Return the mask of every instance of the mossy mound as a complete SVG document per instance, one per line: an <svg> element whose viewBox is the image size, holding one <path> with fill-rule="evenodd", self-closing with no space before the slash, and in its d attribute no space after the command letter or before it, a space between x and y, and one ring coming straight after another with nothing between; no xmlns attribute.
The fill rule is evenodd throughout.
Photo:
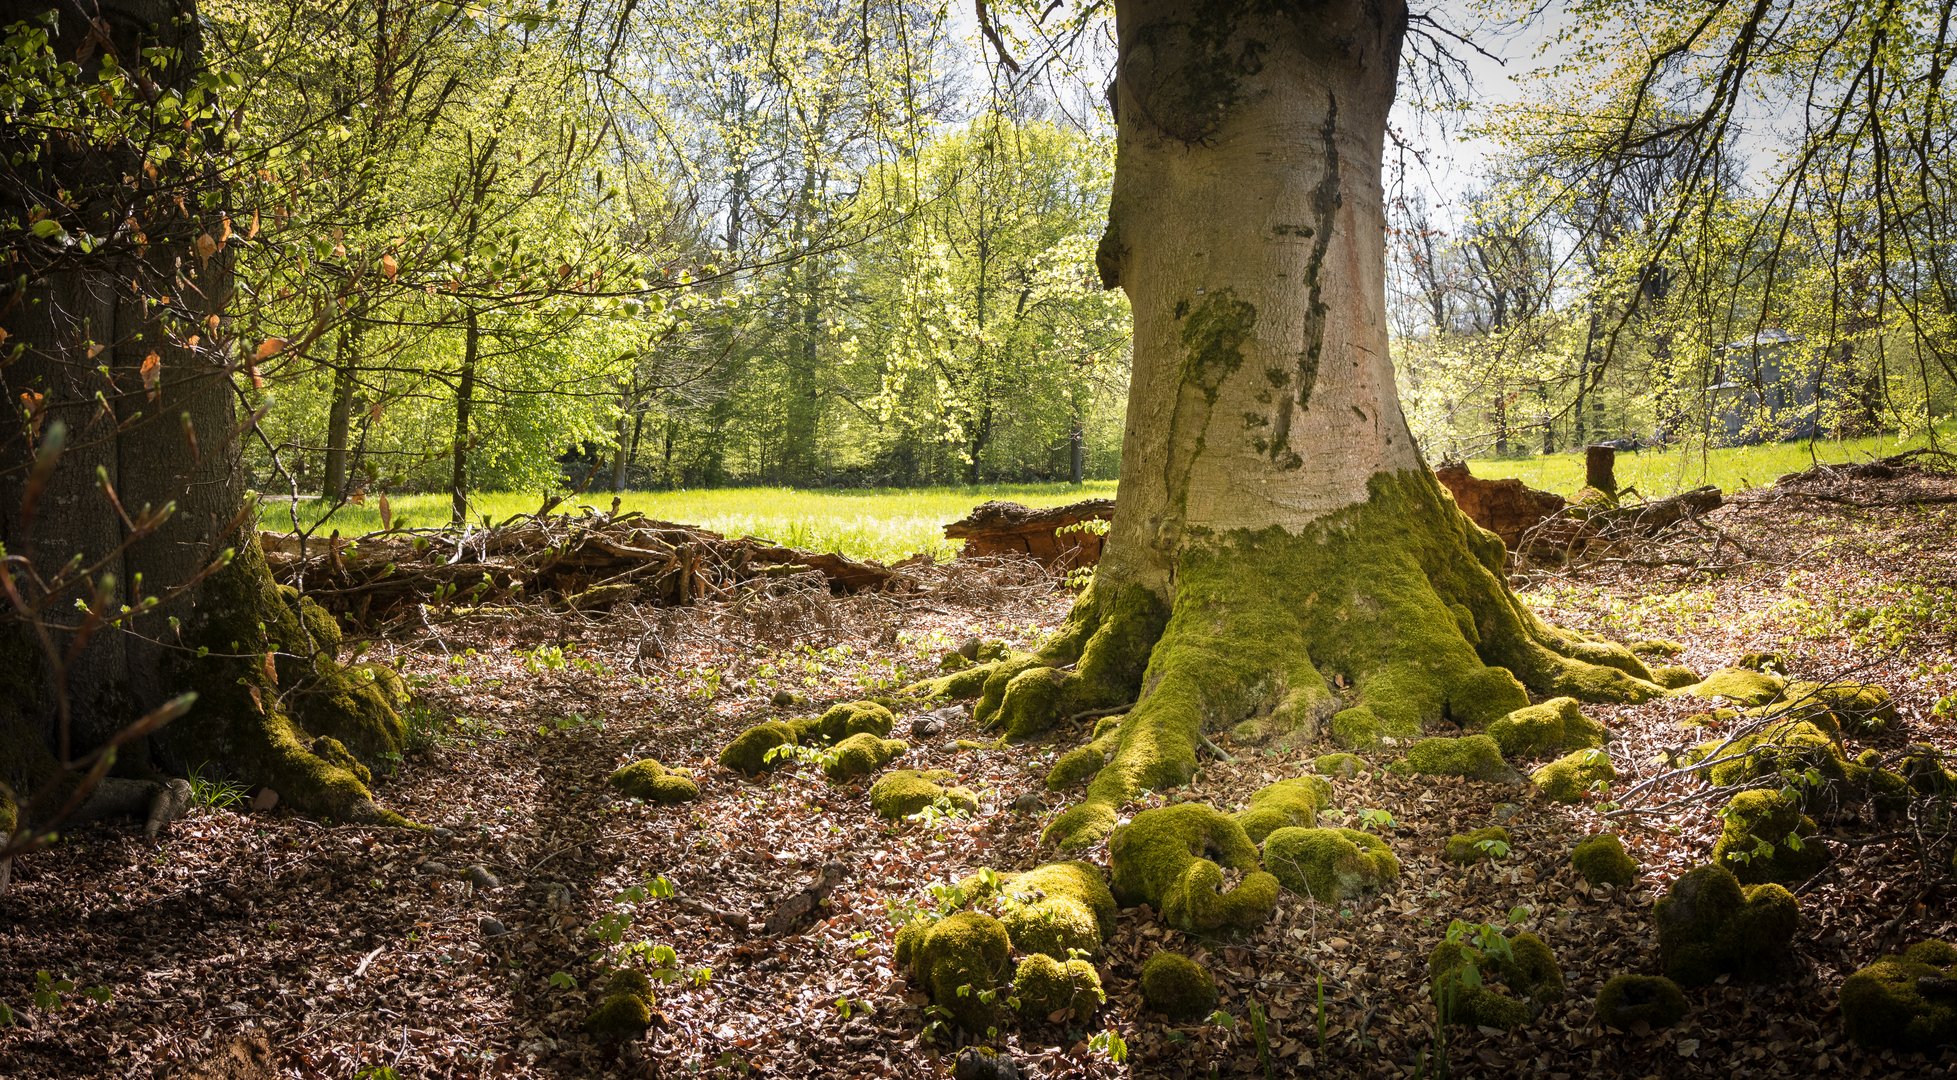
<svg viewBox="0 0 1957 1080"><path fill-rule="evenodd" d="M1946 942L1931 940L1913 946L1900 955L1885 956L1848 977L1840 990L1840 1007L1845 1034L1856 1042L1871 1047L1930 1052L1957 1041L1957 948Z"/></svg>
<svg viewBox="0 0 1957 1080"><path fill-rule="evenodd" d="M1106 764L1106 755L1100 746L1089 744L1071 750L1059 757L1047 775L1046 786L1053 791L1063 791L1088 783Z"/></svg>
<svg viewBox="0 0 1957 1080"><path fill-rule="evenodd" d="M1271 832L1264 842L1264 864L1285 888L1296 894L1307 895L1320 902L1331 904L1377 891L1398 878L1401 865L1381 837L1357 830L1285 827Z"/></svg>
<svg viewBox="0 0 1957 1080"><path fill-rule="evenodd" d="M1684 987L1706 985L1725 973L1744 979L1759 979L1779 968L1800 919L1796 898L1777 883L1745 886L1724 866L1702 866L1684 873L1656 905L1653 914L1666 975Z"/></svg>
<svg viewBox="0 0 1957 1080"><path fill-rule="evenodd" d="M643 759L620 768L610 775L609 783L623 794L663 805L690 801L699 797L699 788L691 776L682 771L670 769L654 759Z"/></svg>
<svg viewBox="0 0 1957 1080"><path fill-rule="evenodd" d="M975 793L961 786L946 786L944 782L955 778L956 774L948 770L893 770L878 779L870 788L869 797L874 813L888 820L901 820L937 804L975 814L980 803Z"/></svg>
<svg viewBox="0 0 1957 1080"><path fill-rule="evenodd" d="M1682 1020L1689 1010L1689 1005L1679 985L1668 977L1628 974L1613 975L1601 988L1596 1001L1596 1015L1602 1024L1622 1030L1642 1021L1653 1029L1669 1028Z"/></svg>
<svg viewBox="0 0 1957 1080"><path fill-rule="evenodd" d="M1644 658L1671 658L1684 653L1685 645L1676 641L1665 639L1647 639L1628 643L1627 648L1634 654Z"/></svg>
<svg viewBox="0 0 1957 1080"><path fill-rule="evenodd" d="M1947 767L1948 756L1929 743L1915 743L1910 746L1898 766L1898 772L1912 790L1927 795L1946 795L1957 794L1957 772Z"/></svg>
<svg viewBox="0 0 1957 1080"><path fill-rule="evenodd" d="M1597 785L1615 780L1617 773L1607 753L1598 749L1577 750L1540 767L1531 774L1531 779L1546 798L1558 803L1578 803Z"/></svg>
<svg viewBox="0 0 1957 1080"><path fill-rule="evenodd" d="M1217 991L1213 976L1207 968L1190 958L1174 952L1156 951L1143 965L1140 982L1144 1000L1150 1008L1173 1019L1189 1019L1206 1015L1216 1007Z"/></svg>
<svg viewBox="0 0 1957 1080"><path fill-rule="evenodd" d="M1601 746L1607 737L1602 727L1582 714L1578 701L1569 697L1559 697L1512 712L1488 726L1486 734L1495 740L1503 755L1511 757L1536 757L1556 752Z"/></svg>
<svg viewBox="0 0 1957 1080"><path fill-rule="evenodd" d="M1433 737L1420 740L1407 751L1403 764L1404 771L1421 775L1455 776L1487 781L1512 779L1516 774L1503 757L1499 744L1486 733L1461 737Z"/></svg>
<svg viewBox="0 0 1957 1080"><path fill-rule="evenodd" d="M1043 952L1036 952L1022 960L1016 969L1012 984L1012 996L1018 1012L1028 1020L1061 1023L1071 1020L1083 1021L1092 1016L1106 999L1098 973L1092 964L1083 959L1059 960Z"/></svg>
<svg viewBox="0 0 1957 1080"><path fill-rule="evenodd" d="M1708 741L1694 748L1685 758L1688 763L1707 762L1702 773L1709 782L1722 787L1775 781L1801 788L1804 799L1872 800L1880 812L1891 813L1908 807L1913 787L1903 776L1879 767L1880 755L1871 751L1854 760L1847 757L1836 739L1810 719L1787 718L1733 739ZM1818 786L1808 783L1811 775L1828 783Z"/></svg>
<svg viewBox="0 0 1957 1080"><path fill-rule="evenodd" d="M1309 776L1275 782L1258 790L1251 795L1248 806L1234 815L1251 843L1260 843L1275 829L1296 826L1316 826L1318 814L1332 805L1332 786L1321 777Z"/></svg>
<svg viewBox="0 0 1957 1080"><path fill-rule="evenodd" d="M746 730L724 747L717 760L721 766L751 777L758 776L775 768L779 762L769 760L768 753L781 746L797 743L795 728L783 721L768 721Z"/></svg>
<svg viewBox="0 0 1957 1080"><path fill-rule="evenodd" d="M1436 1005L1444 1022L1465 1026L1486 1026L1508 1030L1527 1024L1547 1005L1561 1000L1565 989L1562 974L1551 950L1536 934L1518 931L1508 938L1509 956L1483 955L1471 975L1469 950L1462 943L1443 941L1429 955L1429 975Z"/></svg>
<svg viewBox="0 0 1957 1080"><path fill-rule="evenodd" d="M1124 904L1147 903L1161 913L1167 924L1189 932L1250 929L1268 920L1274 912L1279 887L1276 877L1259 869L1258 851L1235 819L1204 803L1185 803L1143 811L1112 834L1109 841L1113 894ZM1245 876L1226 892L1222 870L1226 867Z"/></svg>
<svg viewBox="0 0 1957 1080"><path fill-rule="evenodd" d="M887 707L873 701L855 701L831 706L818 717L793 721L798 742L806 745L818 742L835 743L860 733L880 737L888 736L895 723L895 717Z"/></svg>
<svg viewBox="0 0 1957 1080"><path fill-rule="evenodd" d="M584 1021L584 1030L601 1041L621 1041L641 1036L651 1025L651 1007L653 992L650 982L645 975L635 970L621 969L611 974L605 995Z"/></svg>
<svg viewBox="0 0 1957 1080"><path fill-rule="evenodd" d="M1064 960L1076 952L1097 956L1105 939L1115 931L1117 905L1098 867L1083 860L1044 864L1026 872L1004 875L999 879L1000 919L1007 929L1015 949L1022 953L1042 953ZM974 900L984 899L982 890L967 888Z"/></svg>
<svg viewBox="0 0 1957 1080"><path fill-rule="evenodd" d="M1362 705L1339 710L1331 718L1327 726L1335 745L1355 750L1375 749L1384 745L1389 737L1398 737L1407 733L1389 730L1385 722L1369 708Z"/></svg>
<svg viewBox="0 0 1957 1080"><path fill-rule="evenodd" d="M1356 776L1366 768L1366 762L1355 754L1344 752L1335 752L1318 756L1313 761L1313 772L1322 775L1350 778Z"/></svg>
<svg viewBox="0 0 1957 1080"><path fill-rule="evenodd" d="M1613 834L1606 833L1591 836L1579 842L1572 851L1571 865L1585 881L1594 886L1606 884L1621 888L1628 888L1636 882L1639 871L1638 863L1626 851L1620 838Z"/></svg>
<svg viewBox="0 0 1957 1080"><path fill-rule="evenodd" d="M1716 864L1728 868L1741 883L1777 882L1792 885L1806 880L1830 860L1826 846L1811 839L1817 830L1814 821L1803 814L1800 801L1779 790L1755 789L1737 793L1722 809L1723 830L1712 851Z"/></svg>
<svg viewBox="0 0 1957 1080"><path fill-rule="evenodd" d="M1501 826L1488 826L1463 834L1452 834L1444 843L1443 858L1454 863L1465 865L1494 859L1506 853L1510 840L1509 832Z"/></svg>
<svg viewBox="0 0 1957 1080"><path fill-rule="evenodd" d="M901 740L881 738L868 732L861 732L849 736L834 745L823 765L823 771L830 783L837 784L872 774L908 750L908 744Z"/></svg>
<svg viewBox="0 0 1957 1080"><path fill-rule="evenodd" d="M1744 706L1759 706L1768 704L1781 698L1787 682L1779 676L1745 667L1731 667L1717 670L1696 684L1683 688L1681 692L1702 698L1723 700Z"/></svg>
<svg viewBox="0 0 1957 1080"><path fill-rule="evenodd" d="M912 923L899 932L895 945L895 958L917 984L962 1027L971 1032L984 1032L996 1020L995 1008L985 991L997 991L1008 969L1011 945L1007 930L997 919L983 913L964 911L930 923Z"/></svg>
<svg viewBox="0 0 1957 1080"><path fill-rule="evenodd" d="M1701 675L1689 668L1677 665L1666 665L1652 669L1653 682L1669 690L1683 689L1700 683L1704 679Z"/></svg>
<svg viewBox="0 0 1957 1080"><path fill-rule="evenodd" d="M1787 687L1785 709L1789 715L1814 722L1836 738L1846 735L1867 736L1884 733L1899 722L1899 715L1888 693L1883 687L1872 684L1794 682Z"/></svg>
<svg viewBox="0 0 1957 1080"><path fill-rule="evenodd" d="M1785 656L1777 651L1752 651L1742 655L1737 664L1738 668L1784 676L1790 669Z"/></svg>

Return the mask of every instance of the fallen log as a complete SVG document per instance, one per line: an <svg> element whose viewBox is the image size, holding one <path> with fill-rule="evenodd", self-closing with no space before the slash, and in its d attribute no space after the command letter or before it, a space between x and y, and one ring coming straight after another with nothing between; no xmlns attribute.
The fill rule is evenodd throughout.
<svg viewBox="0 0 1957 1080"><path fill-rule="evenodd" d="M967 517L944 526L944 536L965 541L959 557L1026 555L1051 569L1062 570L1095 565L1101 556L1105 530L1092 523L1112 521L1114 500L1092 499L1062 506L1033 509L1011 501L990 501L977 506Z"/></svg>
<svg viewBox="0 0 1957 1080"><path fill-rule="evenodd" d="M384 532L355 538L310 538L275 532L261 533L261 543L276 580L297 586L328 610L366 623L423 602L478 605L540 602L559 610L596 611L627 601L655 606L678 606L729 596L751 584L811 574L837 594L902 587L902 567L855 560L838 554L804 552L752 537L730 538L710 530L649 519L635 513L616 515L592 512L579 516L535 516L458 534L441 531Z"/></svg>

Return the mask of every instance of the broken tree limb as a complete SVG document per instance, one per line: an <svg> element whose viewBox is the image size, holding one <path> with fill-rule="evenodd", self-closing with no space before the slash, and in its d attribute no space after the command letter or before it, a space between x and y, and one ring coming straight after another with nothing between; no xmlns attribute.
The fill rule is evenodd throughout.
<svg viewBox="0 0 1957 1080"><path fill-rule="evenodd" d="M1057 507L1031 508L1010 501L991 501L979 505L965 518L945 526L944 536L965 541L959 557L1026 555L1052 569L1069 569L1097 564L1101 553L1105 531L1089 523L1112 521L1114 502L1110 499L1092 499Z"/></svg>

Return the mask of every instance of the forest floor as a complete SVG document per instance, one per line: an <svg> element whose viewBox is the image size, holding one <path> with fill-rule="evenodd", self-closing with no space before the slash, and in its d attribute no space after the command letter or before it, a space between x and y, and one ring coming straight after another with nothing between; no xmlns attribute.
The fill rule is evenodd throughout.
<svg viewBox="0 0 1957 1080"><path fill-rule="evenodd" d="M977 815L888 825L872 815L862 786L833 787L807 765L749 783L713 763L730 736L764 718L810 711L770 705L784 688L820 704L886 690L932 671L941 653L969 634L1027 646L1058 624L1069 596L1023 568L952 565L924 596L784 597L693 609L448 624L376 646L410 672L427 706L415 718L422 745L378 791L383 802L443 833L323 825L277 810L203 809L151 845L125 829L92 826L20 864L0 906L0 994L19 1022L0 1031L0 1076L948 1076L956 1046L892 962L892 937L904 913L933 903L928 884L1037 864L1039 828L1066 804L1042 784L1051 762L1085 732L1000 748L955 751L950 740L985 738L967 718L912 746L901 765L952 769L983 798ZM1636 706L1586 708L1611 730L1623 810L1550 804L1530 788L1368 771L1333 783L1341 811L1386 810L1403 873L1395 889L1339 908L1284 894L1274 920L1242 940L1193 940L1140 909L1125 910L1099 964L1109 1000L1089 1025L1008 1030L995 1041L1029 1076L1438 1075L1425 956L1453 919L1501 923L1515 909L1558 953L1569 995L1518 1032L1452 1031L1446 1056L1458 1076L1947 1075L1957 1054L1931 1059L1865 1051L1843 1040L1835 990L1850 971L1918 939L1957 937L1947 839L1891 823L1836 821L1823 830L1835 862L1799 890L1804 919L1781 979L1690 990L1692 1014L1671 1030L1606 1030L1593 1016L1595 991L1612 973L1657 971L1649 905L1680 871L1706 860L1719 819L1687 781L1637 791L1664 755L1706 737L1678 722L1705 703L1675 696ZM1797 677L1851 676L1889 687L1905 723L1869 744L1886 752L1918 739L1957 749L1957 483L1938 477L1829 487L1821 498L1770 490L1737 498L1701 531L1524 583L1527 598L1554 621L1605 635L1682 641L1685 665L1707 672L1754 650L1779 650ZM639 963L671 971L645 1039L605 1048L580 1033L607 958L640 941ZM1167 944L1211 964L1229 1017L1173 1024L1143 1009L1136 981L1142 959ZM1263 783L1306 773L1323 744L1280 751L1231 746L1233 762L1209 761L1189 785L1149 801L1201 799L1230 810ZM695 770L701 799L665 809L618 798L604 780L616 766L647 755ZM1575 839L1617 830L1644 869L1630 890L1587 887L1567 864ZM776 938L747 927L833 860L845 873L819 919ZM1513 836L1507 857L1463 870L1439 858L1446 836L1501 819ZM1269 1021L1261 1046L1247 1020L1254 1004ZM37 971L58 982L34 1004Z"/></svg>

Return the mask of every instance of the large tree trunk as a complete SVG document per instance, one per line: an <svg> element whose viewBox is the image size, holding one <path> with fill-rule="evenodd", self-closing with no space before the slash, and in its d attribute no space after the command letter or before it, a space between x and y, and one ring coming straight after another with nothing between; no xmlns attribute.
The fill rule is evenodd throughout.
<svg viewBox="0 0 1957 1080"><path fill-rule="evenodd" d="M356 324L357 314L349 311L338 332L333 368L333 385L327 426L324 456L324 474L321 496L330 502L340 499L347 491L349 443L353 402L356 386L356 371L359 334Z"/></svg>
<svg viewBox="0 0 1957 1080"><path fill-rule="evenodd" d="M86 252L52 243L17 250L0 301L6 339L20 354L0 367L0 391L10 403L39 403L0 433L0 528L16 602L0 613L0 811L11 818L7 787L23 798L23 823L42 822L65 801L88 754L186 690L199 695L187 713L149 739L124 745L116 769L139 778L199 765L273 788L301 807L348 818L398 820L374 807L358 755L377 765L401 749L400 680L390 672L338 663L339 630L324 612L276 588L265 565L244 495L232 377L260 350L257 342L232 340L224 316L232 282L219 211L197 209L217 180L192 131L169 165L147 170L138 144L54 137L55 153L14 174L6 199L32 205L38 192L67 192L57 217L68 235L107 238ZM100 8L105 43L65 7L54 42L56 56L92 69L105 49L167 86L184 86L198 70L197 20L189 0L128 0ZM136 59L152 46L181 50L186 61L154 69ZM0 153L20 159L14 136L0 136ZM62 573L77 557L86 574Z"/></svg>
<svg viewBox="0 0 1957 1080"><path fill-rule="evenodd" d="M1108 758L1082 802L1049 826L1048 841L1072 847L1106 835L1121 804L1145 790L1183 783L1193 773L1205 728L1230 729L1239 740L1310 736L1327 727L1341 744L1371 748L1441 723L1475 728L1527 703L1524 686L1593 699L1658 693L1628 651L1554 632L1519 606L1501 578L1501 542L1465 520L1422 461L1396 399L1385 321L1381 154L1406 12L1392 0L1283 5L1118 2L1117 165L1108 231L1097 256L1105 279L1126 289L1135 314L1134 362L1116 515L1096 577L1060 634L1039 652L945 680L946 692L981 692L978 718L1022 737L1074 714L1138 703L1094 744Z"/></svg>

